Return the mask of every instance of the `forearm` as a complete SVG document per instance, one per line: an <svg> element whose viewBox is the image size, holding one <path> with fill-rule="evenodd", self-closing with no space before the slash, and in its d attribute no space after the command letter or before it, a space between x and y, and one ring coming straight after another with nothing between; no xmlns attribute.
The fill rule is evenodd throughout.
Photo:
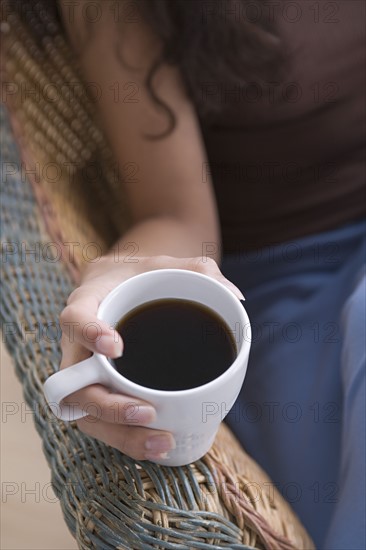
<svg viewBox="0 0 366 550"><path fill-rule="evenodd" d="M197 257L201 256L214 258L218 263L220 260L220 239L218 229L211 227L208 228L198 223L194 223L166 216L161 216L141 221L131 227L120 240L115 243L110 252L116 257L121 257L130 256L130 258L142 256L168 255L178 257Z"/></svg>
<svg viewBox="0 0 366 550"><path fill-rule="evenodd" d="M169 120L146 86L151 70L161 53L162 44L159 38L142 19L130 25L124 20L122 26L116 25L111 11L106 7L102 17L88 34L81 2L77 5L73 21L68 16L68 1L60 0L70 39L79 53L79 62L85 80L99 83L102 92L97 107L98 115L118 166L124 166L126 162L135 162L138 169L138 178L132 182L127 178L121 178L130 212L135 222L109 253L120 258L137 256L210 257L218 261L220 244L218 216L213 186L205 168L208 162L196 109L187 95L179 69L166 63L161 66L154 81L154 95L174 113L175 127L168 132ZM134 82L138 91L137 102L110 101L108 90L112 82ZM123 45L123 53L128 61L123 64L116 53L118 44ZM89 265L86 271L99 272L105 264L99 261L99 265ZM85 47L79 48L80 39L86 37ZM159 139L147 139L148 134Z"/></svg>

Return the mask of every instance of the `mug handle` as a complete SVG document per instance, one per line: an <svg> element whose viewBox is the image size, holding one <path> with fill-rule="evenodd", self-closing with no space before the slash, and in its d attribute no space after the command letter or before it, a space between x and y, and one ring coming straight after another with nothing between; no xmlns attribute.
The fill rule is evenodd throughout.
<svg viewBox="0 0 366 550"><path fill-rule="evenodd" d="M77 406L77 403L63 404L62 402L65 397L83 388L92 384L101 383L105 382L102 372L101 366L96 356L94 355L78 363L59 371L48 378L44 384L43 389L47 402L55 416L60 419L66 421L73 421L88 415L89 413Z"/></svg>

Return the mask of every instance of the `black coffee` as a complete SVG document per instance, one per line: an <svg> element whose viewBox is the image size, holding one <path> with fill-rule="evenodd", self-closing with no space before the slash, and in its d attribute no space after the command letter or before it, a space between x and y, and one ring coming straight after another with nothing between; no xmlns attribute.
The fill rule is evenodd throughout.
<svg viewBox="0 0 366 550"><path fill-rule="evenodd" d="M178 391L200 386L218 377L230 367L236 356L236 346L232 335L227 325L215 312L204 306L191 301L179 299L162 299L149 302L134 309L121 319L116 327L124 342L124 351L122 357L114 360L115 367L123 376L140 385L154 389Z"/></svg>

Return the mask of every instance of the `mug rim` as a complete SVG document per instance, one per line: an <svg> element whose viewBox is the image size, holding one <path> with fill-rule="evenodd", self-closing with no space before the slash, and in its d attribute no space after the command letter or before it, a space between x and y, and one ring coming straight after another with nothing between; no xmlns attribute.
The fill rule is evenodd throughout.
<svg viewBox="0 0 366 550"><path fill-rule="evenodd" d="M127 286L137 279L154 277L158 277L162 272L172 274L186 275L189 277L200 278L207 281L224 292L233 304L238 307L239 320L246 324L249 329L249 339L243 338L241 347L237 352L236 358L230 366L222 374L206 383L196 387L179 390L165 390L150 388L136 383L125 377L116 370L105 355L97 353L94 354L99 361L110 376L116 380L122 380L125 387L131 390L131 394L147 399L155 397L160 398L165 397L184 397L215 388L226 378L235 374L237 370L241 368L242 364L248 362L252 336L251 331L251 324L246 309L240 300L223 284L211 277L191 270L172 268L163 268L155 270L146 271L127 279L115 287L102 301L98 309L97 316L100 320L108 321L104 316L106 309L119 293L121 288Z"/></svg>

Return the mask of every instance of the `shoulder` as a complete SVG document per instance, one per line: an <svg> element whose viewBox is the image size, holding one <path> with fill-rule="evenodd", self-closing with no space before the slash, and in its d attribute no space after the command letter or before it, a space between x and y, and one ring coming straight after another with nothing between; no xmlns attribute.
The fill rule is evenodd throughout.
<svg viewBox="0 0 366 550"><path fill-rule="evenodd" d="M105 51L112 48L118 55L122 56L127 64L141 69L149 67L152 60L159 56L161 49L161 43L157 36L146 23L138 3L127 0L114 1L108 0L90 2L90 0L58 0L62 19L70 41L76 54L83 55L88 47L96 46Z"/></svg>

